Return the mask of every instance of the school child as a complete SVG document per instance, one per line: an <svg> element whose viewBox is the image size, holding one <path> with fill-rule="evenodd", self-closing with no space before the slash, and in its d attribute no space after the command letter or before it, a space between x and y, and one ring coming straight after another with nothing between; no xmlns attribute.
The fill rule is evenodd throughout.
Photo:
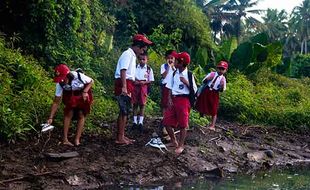
<svg viewBox="0 0 310 190"><path fill-rule="evenodd" d="M117 136L115 142L116 144L125 145L131 144L135 141L125 136L125 127L127 122L127 118L130 111L131 103L131 99L134 87L135 74L136 70L136 57L141 54L145 53L149 45L150 47L154 43L147 39L148 38L141 34L136 34L133 38L132 45L125 51L122 54L119 58L116 68L115 75L115 87L114 91L120 110L119 115L117 121Z"/></svg>
<svg viewBox="0 0 310 190"><path fill-rule="evenodd" d="M187 67L190 62L190 55L186 52L181 52L176 56L176 60L175 64L176 70L173 74L170 80L167 81L166 87L170 89L170 93L168 100L168 107L165 111L163 120L163 124L166 128L169 135L171 139L170 145L176 147L175 151L176 155L182 153L184 149L184 145L187 134L186 130L189 126L189 116L191 107L190 100L190 92L192 91L196 92L197 88L194 78L191 72L188 71ZM173 130L176 127L180 128L180 138L177 140Z"/></svg>
<svg viewBox="0 0 310 190"><path fill-rule="evenodd" d="M149 88L151 84L154 80L154 76L152 68L147 64L148 60L147 52L138 56L139 60L139 63L136 68L135 78L134 85L134 89L132 98L133 106L133 129L138 128L140 132L143 132L143 127L144 113L145 105L146 105ZM139 107L139 113L137 113L138 109Z"/></svg>
<svg viewBox="0 0 310 190"><path fill-rule="evenodd" d="M215 72L208 73L204 79L203 78L203 82L206 86L206 87L201 93L198 97L196 103L196 110L202 115L210 115L212 118L211 124L209 128L211 130L215 131L215 126L219 104L219 92L223 92L226 88L226 79L224 75L227 71L228 67L228 62L224 61L220 61L217 66L217 71Z"/></svg>
<svg viewBox="0 0 310 190"><path fill-rule="evenodd" d="M53 122L53 119L61 101L65 104L64 111L64 119L63 144L72 146L80 146L80 138L83 131L86 116L90 113L91 104L93 99L91 91L91 87L94 82L91 78L80 72L70 71L69 67L65 64L61 64L55 67L55 76L54 81L56 84L56 90L54 100L51 107L50 115L47 121L49 125ZM77 117L77 130L74 142L74 145L68 140L68 133L72 118L74 118Z"/></svg>
<svg viewBox="0 0 310 190"><path fill-rule="evenodd" d="M175 63L175 57L177 56L177 52L174 50L169 50L165 52L165 55L166 63L162 64L161 67L160 74L161 72L161 80L160 84L161 90L161 101L160 105L162 113L162 115L164 114L165 110L168 106L168 102L169 90L166 86L167 82L172 76L173 73L176 69L174 65ZM170 139L166 130L163 126L161 121L161 124L159 128L159 134L161 134L165 139L165 140L169 141Z"/></svg>

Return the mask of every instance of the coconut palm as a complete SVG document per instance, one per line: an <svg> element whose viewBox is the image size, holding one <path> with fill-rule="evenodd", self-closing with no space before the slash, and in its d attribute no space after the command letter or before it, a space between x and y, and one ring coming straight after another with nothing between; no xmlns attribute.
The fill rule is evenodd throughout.
<svg viewBox="0 0 310 190"><path fill-rule="evenodd" d="M300 53L302 54L306 54L308 53L307 48L307 41L309 40L310 30L310 0L304 0L300 6L296 6L293 10L292 14L291 23L293 23L293 26L292 26L296 31L298 38L299 36L300 44Z"/></svg>
<svg viewBox="0 0 310 190"><path fill-rule="evenodd" d="M278 40L278 41L286 37L288 30L287 20L288 20L286 11L284 10L279 11L276 9L267 9L266 16L263 16L262 18L264 22L263 26L263 31L267 33L271 41L272 40L273 41Z"/></svg>

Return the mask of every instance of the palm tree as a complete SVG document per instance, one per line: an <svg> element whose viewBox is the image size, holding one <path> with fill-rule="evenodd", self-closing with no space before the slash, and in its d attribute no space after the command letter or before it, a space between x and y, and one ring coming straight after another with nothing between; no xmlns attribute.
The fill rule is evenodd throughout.
<svg viewBox="0 0 310 190"><path fill-rule="evenodd" d="M261 0L230 0L223 6L223 10L226 14L230 14L231 20L235 25L235 34L237 38L237 39L239 43L241 33L242 21L242 19L248 20L248 23L253 27L255 27L261 22L252 16L249 15L252 14L259 14L263 10L251 9L252 8L257 5L257 3Z"/></svg>
<svg viewBox="0 0 310 190"><path fill-rule="evenodd" d="M310 30L310 0L304 0L300 6L296 6L293 10L292 14L291 23L295 23L294 24L293 26L297 33L297 35L299 38L301 42L300 45L301 46L300 51L301 54L306 54L308 53L307 48L307 41L309 40Z"/></svg>
<svg viewBox="0 0 310 190"><path fill-rule="evenodd" d="M266 16L263 16L262 18L264 22L263 23L263 31L267 33L270 39L270 40L274 41L276 40L278 41L286 37L286 36L288 29L287 20L288 20L286 11L284 10L279 11L276 9L267 9Z"/></svg>

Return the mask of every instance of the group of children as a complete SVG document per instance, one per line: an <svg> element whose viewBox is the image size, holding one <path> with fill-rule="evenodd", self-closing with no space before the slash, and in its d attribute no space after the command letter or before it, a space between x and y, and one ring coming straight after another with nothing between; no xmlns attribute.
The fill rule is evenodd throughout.
<svg viewBox="0 0 310 190"><path fill-rule="evenodd" d="M119 58L116 68L114 91L119 107L119 115L117 121L117 136L115 142L116 144L125 145L131 144L136 141L124 135L128 116L131 112L131 105L133 105L133 128L143 132L144 112L150 85L154 80L154 74L152 69L148 64L147 48L154 44L147 37L141 34L138 34L133 37L132 44ZM187 52L182 52L178 53L174 50L170 50L165 53L166 62L161 67L161 105L163 117L162 124L169 136L171 141L169 145L175 147L175 154L183 153L185 140L187 133L186 129L189 127L189 116L191 108L194 106L191 100L197 90L197 86L193 75L187 68L191 61L190 56ZM56 95L52 106L48 124L51 124L56 111L62 97L65 105L64 126L64 144L73 145L67 138L68 129L72 118L75 114L78 119L78 125L77 132L74 144L79 145L85 119L92 101L92 97L90 93L93 80L85 75L70 71L65 65L60 65L55 68ZM228 63L222 60L217 66L217 72L210 72L203 80L203 89L201 89L194 108L203 115L212 115L212 122L209 129L214 130L219 102L219 92L226 90L226 80L224 75L228 68ZM177 127L181 132L177 140L174 131ZM79 96L74 103L73 98Z"/></svg>

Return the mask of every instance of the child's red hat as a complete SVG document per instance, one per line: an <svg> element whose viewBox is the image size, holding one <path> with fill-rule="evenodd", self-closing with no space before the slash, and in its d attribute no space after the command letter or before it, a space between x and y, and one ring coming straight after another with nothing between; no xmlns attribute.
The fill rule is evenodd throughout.
<svg viewBox="0 0 310 190"><path fill-rule="evenodd" d="M133 41L139 41L143 42L148 45L152 45L155 44L151 41L145 36L141 34L137 34L133 36Z"/></svg>
<svg viewBox="0 0 310 190"><path fill-rule="evenodd" d="M222 68L227 69L228 67L228 63L225 61L220 61L218 65L217 64L217 68Z"/></svg>
<svg viewBox="0 0 310 190"><path fill-rule="evenodd" d="M188 65L190 62L190 55L186 52L180 52L176 58L183 64L184 64Z"/></svg>
<svg viewBox="0 0 310 190"><path fill-rule="evenodd" d="M61 64L55 67L55 73L54 82L58 83L62 81L66 78L67 74L70 73L70 70L68 66L64 64Z"/></svg>

